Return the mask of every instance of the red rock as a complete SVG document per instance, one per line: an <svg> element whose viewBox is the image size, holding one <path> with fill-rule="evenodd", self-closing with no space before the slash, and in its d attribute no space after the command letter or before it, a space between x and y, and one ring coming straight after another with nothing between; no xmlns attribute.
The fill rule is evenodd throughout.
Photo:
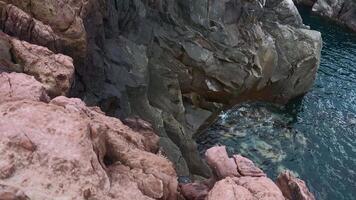
<svg viewBox="0 0 356 200"><path fill-rule="evenodd" d="M50 100L46 93L44 86L40 82L36 81L34 77L25 74L17 73L8 73L2 72L4 73L0 73L0 104L7 101L11 101L22 100L26 99L36 101L42 101L46 102Z"/></svg>
<svg viewBox="0 0 356 200"><path fill-rule="evenodd" d="M43 84L46 89L49 96L53 97L67 94L71 86L74 76L74 70L73 61L70 57L60 54L55 54L47 48L31 44L27 42L11 38L10 42L12 46L12 53L16 62L24 67L24 73L34 76L37 80Z"/></svg>
<svg viewBox="0 0 356 200"><path fill-rule="evenodd" d="M217 146L211 148L207 150L205 154L206 160L208 164L213 170L219 179L222 179L229 176L233 177L234 176L240 176L237 170L237 167L235 162L233 158L229 158L227 153L226 150L225 146Z"/></svg>
<svg viewBox="0 0 356 200"><path fill-rule="evenodd" d="M204 200L208 194L209 190L209 187L206 185L202 183L189 183L187 184L183 184L179 187L181 188L181 193L186 199L191 200Z"/></svg>
<svg viewBox="0 0 356 200"><path fill-rule="evenodd" d="M2 177L1 182L7 185L15 185L31 199L41 200L50 199L54 197L62 199L90 199L119 200L177 199L177 178L172 164L165 158L147 151L146 138L123 124L120 120L106 116L96 108L87 107L80 99L69 99L65 97L59 97L52 100L49 104L26 100L0 103L0 160L9 160L0 168L12 172Z"/></svg>
<svg viewBox="0 0 356 200"><path fill-rule="evenodd" d="M124 124L128 126L135 131L138 132L146 138L145 142L145 146L148 151L153 152L157 152L159 148L158 144L159 140L159 136L156 135L153 128L151 124L137 117L131 117L133 118L128 118L123 121Z"/></svg>
<svg viewBox="0 0 356 200"><path fill-rule="evenodd" d="M28 42L46 47L53 51L57 50L60 45L58 39L60 38L54 32L50 26L44 24L40 21L37 20L22 10L12 4L8 4L3 7L1 20L0 20L3 31L8 34L12 36L18 37L20 40L24 40Z"/></svg>
<svg viewBox="0 0 356 200"><path fill-rule="evenodd" d="M11 186L0 184L0 200L30 200L24 193L17 188Z"/></svg>
<svg viewBox="0 0 356 200"><path fill-rule="evenodd" d="M255 199L249 191L245 188L236 184L232 178L228 177L216 183L212 190L210 191L208 195L207 200L253 200Z"/></svg>
<svg viewBox="0 0 356 200"><path fill-rule="evenodd" d="M268 200L284 200L284 197L282 193L274 182L270 179L266 177L251 177L245 176L247 177L243 177L235 178L234 180L236 184L243 187L247 189L255 199Z"/></svg>
<svg viewBox="0 0 356 200"><path fill-rule="evenodd" d="M240 155L236 155L232 156L234 157L237 167L239 173L244 176L248 176L257 177L266 176L266 175L262 170L255 166L253 162L250 160Z"/></svg>
<svg viewBox="0 0 356 200"><path fill-rule="evenodd" d="M290 171L286 171L281 173L278 177L276 181L276 183L282 192L286 199L293 200L315 200L315 198L313 194L309 191L304 181L297 178L293 176L293 175Z"/></svg>

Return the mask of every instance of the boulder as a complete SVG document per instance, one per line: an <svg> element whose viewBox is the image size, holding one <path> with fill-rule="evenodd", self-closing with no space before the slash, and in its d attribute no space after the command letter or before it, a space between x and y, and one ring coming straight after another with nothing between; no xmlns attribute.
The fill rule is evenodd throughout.
<svg viewBox="0 0 356 200"><path fill-rule="evenodd" d="M236 176L240 176L239 172L237 171L237 167L236 163L233 158L229 158L225 148L224 146L220 146L220 147L216 146L211 148L206 151L205 156L206 159L208 164L213 170L219 179L223 179L229 176L233 177Z"/></svg>
<svg viewBox="0 0 356 200"><path fill-rule="evenodd" d="M303 180L297 178L289 171L285 171L281 173L280 173L276 181L277 186L279 187L285 197L289 200L315 200L315 198L313 194L309 191L307 186Z"/></svg>
<svg viewBox="0 0 356 200"><path fill-rule="evenodd" d="M0 72L22 72L34 76L36 80L43 84L48 95L53 98L54 97L68 94L74 79L74 67L72 58L69 57L62 54L56 54L44 47L28 43L9 36L1 32L0 35Z"/></svg>
<svg viewBox="0 0 356 200"><path fill-rule="evenodd" d="M14 185L30 199L42 200L47 199L136 199L175 199L177 194L177 178L172 164L165 158L150 152L152 148L145 135L139 134L123 124L120 120L106 116L97 108L87 107L80 99L71 99L64 97L58 97L47 103L30 100L23 100L4 102L0 104L0 157L1 184Z"/></svg>
<svg viewBox="0 0 356 200"><path fill-rule="evenodd" d="M36 81L34 77L25 74L19 73L14 73L16 72L10 73L2 72L0 75L0 104L9 101L25 100L25 99L29 100L38 101L48 102L49 98L44 87L40 82Z"/></svg>
<svg viewBox="0 0 356 200"><path fill-rule="evenodd" d="M286 172L280 175L277 180L276 184L260 169L254 165L252 161L240 155L233 155L232 161L234 165L230 163L230 161L224 146L220 146L218 147L213 147L207 150L206 155L207 162L217 177L214 177L208 180L194 182L180 185L181 193L187 200L198 200L202 199L209 200L265 200L283 200L287 199L292 200L298 200L307 199L314 200L313 194L311 194L303 181L292 176L290 173ZM238 174L231 173L234 169L238 171ZM222 173L226 176L221 176Z"/></svg>

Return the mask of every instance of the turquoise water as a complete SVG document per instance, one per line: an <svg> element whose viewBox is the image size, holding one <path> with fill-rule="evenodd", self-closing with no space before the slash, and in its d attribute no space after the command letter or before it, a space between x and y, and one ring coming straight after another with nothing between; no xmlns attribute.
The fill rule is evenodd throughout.
<svg viewBox="0 0 356 200"><path fill-rule="evenodd" d="M312 90L304 97L296 100L283 107L260 103L246 103L221 114L219 120L204 134L198 140L199 147L202 152L209 147L218 144L223 144L227 146L230 153L240 153L250 158L266 171L270 177L275 178L279 171L287 168L294 172L307 183L311 190L319 200L356 200L356 35L339 26L309 14L308 10L301 10L305 24L310 25L312 29L319 30L322 34L324 42L323 46L321 64L315 84Z"/></svg>

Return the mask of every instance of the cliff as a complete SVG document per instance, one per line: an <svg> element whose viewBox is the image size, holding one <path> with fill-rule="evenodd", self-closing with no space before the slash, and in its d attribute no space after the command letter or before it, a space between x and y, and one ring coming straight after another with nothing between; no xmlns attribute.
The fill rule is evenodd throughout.
<svg viewBox="0 0 356 200"><path fill-rule="evenodd" d="M288 0L259 1L255 0L229 0L219 1L197 0L55 0L1 0L0 5L1 14L0 27L4 33L1 37L1 69L4 81L10 72L25 73L35 78L39 83L23 88L27 81L35 81L30 77L19 77L13 74L15 80L24 80L2 86L8 88L1 106L5 114L15 106L14 114L1 119L7 137L28 138L21 133L28 128L36 136L36 130L44 134L52 134L60 139L59 147L65 149L67 140L76 147L72 150L85 159L77 164L83 167L92 162L89 158L97 156L94 167L103 160L95 150L89 153L90 146L102 145L116 156L108 160L120 162L118 170L134 183L137 177L126 171L138 168L138 177L154 175L153 181L162 183L159 192L155 191L147 196L154 198L158 195L172 195L164 188L170 188L166 178L175 177L167 159L163 161L163 178L145 169L156 165L149 160L147 166L121 158L122 145L134 151L133 156L144 155L142 162L146 163L145 158L159 159L151 148L147 149L143 137L137 145L136 133L129 137L124 145L120 139L113 139L121 145L108 142L108 131L99 131L104 143L93 141L86 127L96 123L105 130L117 129L121 136L120 128L108 126L106 121L117 124L122 123L117 119L106 117L99 111L87 108L83 102L58 96L80 97L88 106L98 105L108 115L122 119L138 117L150 123L159 137L158 141L162 154L172 161L179 176L199 175L210 178L211 170L198 154L193 136L207 120L211 120L220 109L246 100L259 100L283 103L308 91L314 81L320 60L321 34L305 27L292 1ZM108 195L107 185L111 172L102 165L98 169L104 178L98 189L97 195ZM74 129L83 128L75 136L64 134L61 130L67 124ZM49 141L54 139L48 136L42 139L34 140L50 149ZM18 126L23 128L11 130L16 124L13 119L24 119ZM52 156L44 156L43 161L52 166ZM76 163L72 155L55 152ZM59 184L54 187L53 192L64 191ZM83 176L90 171L79 171L76 175ZM57 121L62 117L67 119L65 123ZM78 194L79 188L73 188L73 194ZM92 181L95 177L88 176L85 180ZM138 188L144 196L148 194ZM27 92L33 89L39 93ZM15 91L13 85L21 90ZM52 172L46 168L43 172ZM22 155L27 159L27 152ZM47 126L55 126L54 130Z"/></svg>

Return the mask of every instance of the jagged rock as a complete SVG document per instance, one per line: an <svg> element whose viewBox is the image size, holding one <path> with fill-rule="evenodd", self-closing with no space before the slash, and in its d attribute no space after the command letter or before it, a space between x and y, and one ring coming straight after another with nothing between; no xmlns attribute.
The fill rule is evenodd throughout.
<svg viewBox="0 0 356 200"><path fill-rule="evenodd" d="M240 174L238 173L236 164L233 158L229 158L225 147L223 146L219 146L221 147L213 147L207 150L205 154L205 157L209 166L211 167L216 174L219 179L222 179L229 176L240 176Z"/></svg>
<svg viewBox="0 0 356 200"><path fill-rule="evenodd" d="M73 59L62 54L56 54L44 47L36 45L10 37L2 32L0 34L0 71L9 72L22 72L34 76L36 80L42 83L50 97L54 97L68 94L74 78L74 72Z"/></svg>
<svg viewBox="0 0 356 200"><path fill-rule="evenodd" d="M177 194L177 179L173 166L168 160L148 151L156 148L158 144L153 144L142 135L122 124L120 120L105 116L99 109L86 107L84 103L78 99L69 99L65 97L57 97L48 104L41 102L26 100L6 102L0 104L0 145L1 175L5 171L11 171L5 176L1 176L1 184L16 185L28 198L37 200L52 199L145 199L175 199Z"/></svg>
<svg viewBox="0 0 356 200"><path fill-rule="evenodd" d="M262 170L255 166L253 162L250 160L240 155L234 155L233 157L237 166L238 171L241 175L246 176L257 177L266 176L266 175Z"/></svg>
<svg viewBox="0 0 356 200"><path fill-rule="evenodd" d="M70 57L60 54L55 54L48 49L40 46L34 45L24 41L20 41L16 39L11 39L12 51L13 57L16 63L19 63L24 68L24 73L34 76L40 82L44 85L49 95L49 96L53 97L62 95L66 95L71 87L72 82L74 77L74 70L73 61Z"/></svg>
<svg viewBox="0 0 356 200"><path fill-rule="evenodd" d="M239 175L234 175L229 172L229 176L212 178L206 181L184 184L183 183L180 187L182 195L188 200L196 200L200 199L211 200L250 200L269 199L273 200L298 199L312 199L313 195L309 192L304 182L295 178L288 173L281 174L277 181L277 185L263 173L263 171L256 167L250 160L239 155L234 155L232 161L235 162L235 170L238 169ZM232 164L230 163L224 146L214 147L207 150L206 156L209 164L215 174L219 175L223 170L224 164L226 167L226 171L232 171L233 169ZM213 163L208 160L215 158Z"/></svg>
<svg viewBox="0 0 356 200"><path fill-rule="evenodd" d="M231 0L221 1L197 0L157 0L153 1L139 0L107 0L67 0L27 0L21 1L3 0L1 6L3 15L1 25L5 32L33 43L44 45L58 53L62 53L73 57L77 74L75 84L71 96L81 97L90 105L99 105L106 113L123 119L132 116L138 116L151 124L160 137L160 145L168 158L174 162L179 175L186 176L193 174L209 177L211 173L206 164L200 159L193 136L206 121L195 119L203 116L207 120L212 121L217 112L223 107L249 100L259 100L285 103L290 99L306 93L312 84L320 61L321 38L320 33L306 29L297 11L291 0L278 0L262 1L258 0L244 1ZM26 33L22 30L29 26L23 22L29 22L35 29ZM38 32L36 27L43 27L44 32ZM47 38L39 41L36 35ZM198 107L193 113L190 108ZM34 35L28 39L27 35Z"/></svg>
<svg viewBox="0 0 356 200"><path fill-rule="evenodd" d="M85 58L87 49L86 32L83 23L83 17L88 14L88 10L96 0L84 0L80 1L74 0L66 1L60 0L56 1L48 0L25 0L21 1L11 0L3 0L1 4L2 12L1 24L4 32L8 33L9 35L14 36L35 44L42 45L56 52L60 52L77 58ZM14 4L12 5L3 5L5 4ZM27 30L26 27L32 27Z"/></svg>
<svg viewBox="0 0 356 200"><path fill-rule="evenodd" d="M40 82L36 81L34 77L25 74L19 73L12 73L0 72L0 104L9 101L14 101L28 99L26 100L41 101L48 102L49 98L44 87Z"/></svg>
<svg viewBox="0 0 356 200"><path fill-rule="evenodd" d="M319 15L338 22L345 25L352 30L356 32L356 2L353 0L294 0L295 3L299 4L303 4L311 7L313 12Z"/></svg>
<svg viewBox="0 0 356 200"><path fill-rule="evenodd" d="M278 177L276 181L277 186L279 187L286 199L291 200L315 200L315 198L313 194L309 191L304 181L297 178L289 171L283 171Z"/></svg>

